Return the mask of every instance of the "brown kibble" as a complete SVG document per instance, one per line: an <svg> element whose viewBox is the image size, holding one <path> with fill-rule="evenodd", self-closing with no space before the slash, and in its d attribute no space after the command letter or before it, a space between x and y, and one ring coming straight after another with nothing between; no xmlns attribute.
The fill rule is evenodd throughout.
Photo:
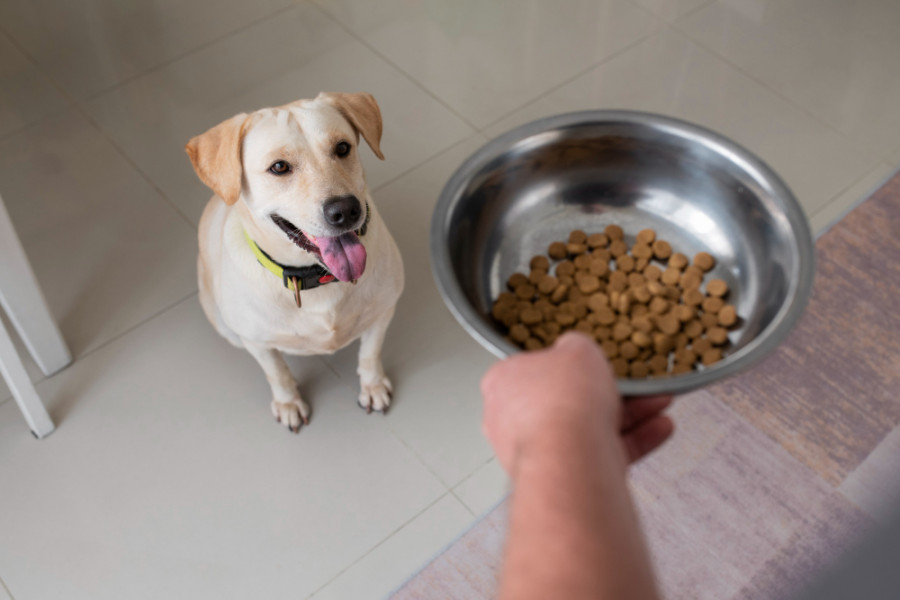
<svg viewBox="0 0 900 600"><path fill-rule="evenodd" d="M704 299L704 295L697 289L690 289L685 292L683 297L685 305L689 306L694 307L701 305Z"/></svg>
<svg viewBox="0 0 900 600"><path fill-rule="evenodd" d="M676 317L670 313L662 316L657 319L657 327L665 334L670 335L674 335L678 333L681 327L680 323Z"/></svg>
<svg viewBox="0 0 900 600"><path fill-rule="evenodd" d="M655 280L648 280L647 285L648 291L654 296L658 296L662 297L664 294L664 286L659 282Z"/></svg>
<svg viewBox="0 0 900 600"><path fill-rule="evenodd" d="M650 246L646 244L642 243L637 243L632 249L632 255L637 259L649 259L653 257L653 252Z"/></svg>
<svg viewBox="0 0 900 600"><path fill-rule="evenodd" d="M632 378L644 378L648 376L650 372L650 368L648 366L646 362L640 361L635 361L630 364L629 373Z"/></svg>
<svg viewBox="0 0 900 600"><path fill-rule="evenodd" d="M593 327L588 321L584 320L579 320L576 324L574 328L575 330L590 336L594 335L593 334Z"/></svg>
<svg viewBox="0 0 900 600"><path fill-rule="evenodd" d="M509 310L500 317L504 325L508 328L512 326L518 322L518 316L516 311L512 310Z"/></svg>
<svg viewBox="0 0 900 600"><path fill-rule="evenodd" d="M592 249L602 248L606 247L609 243L609 237L602 233L595 233L587 237L587 245Z"/></svg>
<svg viewBox="0 0 900 600"><path fill-rule="evenodd" d="M529 265L531 269L541 269L545 271L548 271L550 267L550 263L547 257L542 255L535 255L531 260Z"/></svg>
<svg viewBox="0 0 900 600"><path fill-rule="evenodd" d="M537 286L540 281L547 275L547 271L542 269L533 269L529 275L529 282L534 285Z"/></svg>
<svg viewBox="0 0 900 600"><path fill-rule="evenodd" d="M600 286L600 281L598 277L587 273L578 273L575 278L578 289L581 293L588 295L598 291Z"/></svg>
<svg viewBox="0 0 900 600"><path fill-rule="evenodd" d="M631 315L634 317L639 317L649 315L649 308L644 304L634 304L631 309Z"/></svg>
<svg viewBox="0 0 900 600"><path fill-rule="evenodd" d="M652 337L654 350L657 354L666 355L674 348L674 341L671 336L661 333L654 333Z"/></svg>
<svg viewBox="0 0 900 600"><path fill-rule="evenodd" d="M626 323L616 323L612 329L612 333L613 339L617 341L621 341L625 340L629 338L633 330L632 326Z"/></svg>
<svg viewBox="0 0 900 600"><path fill-rule="evenodd" d="M612 258L612 256L609 250L605 248L599 248L592 251L591 254L592 258L603 261L608 264Z"/></svg>
<svg viewBox="0 0 900 600"><path fill-rule="evenodd" d="M705 338L701 338L693 341L691 347L694 352L699 356L700 356L707 351L712 348L713 344L709 339Z"/></svg>
<svg viewBox="0 0 900 600"><path fill-rule="evenodd" d="M586 300L582 299L581 300L574 302L572 313L577 319L584 319L588 313L588 309L587 305Z"/></svg>
<svg viewBox="0 0 900 600"><path fill-rule="evenodd" d="M587 255L580 255L574 258L573 263L576 269L576 275L579 271L584 272L588 272L592 259Z"/></svg>
<svg viewBox="0 0 900 600"><path fill-rule="evenodd" d="M643 271L644 277L649 281L656 281L660 280L662 274L662 270L658 266L654 265L648 265Z"/></svg>
<svg viewBox="0 0 900 600"><path fill-rule="evenodd" d="M671 255L672 251L671 247L669 243L663 240L657 240L652 244L652 248L654 255L657 259L664 260L668 259Z"/></svg>
<svg viewBox="0 0 900 600"><path fill-rule="evenodd" d="M646 348L651 346L652 341L649 335L643 331L639 330L635 330L632 334L630 340L639 348Z"/></svg>
<svg viewBox="0 0 900 600"><path fill-rule="evenodd" d="M620 241L624 239L624 233L623 229L619 226L614 224L610 224L605 228L604 232L611 241Z"/></svg>
<svg viewBox="0 0 900 600"><path fill-rule="evenodd" d="M529 283L528 277L522 273L516 272L511 275L507 281L507 285L510 289L514 290L519 287L528 283Z"/></svg>
<svg viewBox="0 0 900 600"><path fill-rule="evenodd" d="M531 300L534 296L536 292L536 287L529 283L528 283L515 287L515 293L517 297L523 300Z"/></svg>
<svg viewBox="0 0 900 600"><path fill-rule="evenodd" d="M689 306L681 304L674 307L674 312L679 321L683 323L690 321L695 318L697 313L695 309Z"/></svg>
<svg viewBox="0 0 900 600"><path fill-rule="evenodd" d="M717 297L724 297L728 292L728 288L727 284L724 280L720 279L713 279L707 283L706 290L709 295Z"/></svg>
<svg viewBox="0 0 900 600"><path fill-rule="evenodd" d="M681 275L679 282L679 286L684 290L698 289L702 282L702 277L699 276L693 273L686 272Z"/></svg>
<svg viewBox="0 0 900 600"><path fill-rule="evenodd" d="M633 270L635 265L635 261L633 257L626 254L617 257L616 262L617 269L625 272L629 273Z"/></svg>
<svg viewBox="0 0 900 600"><path fill-rule="evenodd" d="M607 358L611 360L619 356L619 345L614 341L610 339L606 339L600 343Z"/></svg>
<svg viewBox="0 0 900 600"><path fill-rule="evenodd" d="M627 277L628 284L631 288L635 288L643 285L646 283L646 279L640 273L632 272L628 274L628 279ZM635 269L637 268L635 265Z"/></svg>
<svg viewBox="0 0 900 600"><path fill-rule="evenodd" d="M629 370L629 365L628 361L622 358L616 358L611 361L611 363L613 370L617 377L622 378L627 377Z"/></svg>
<svg viewBox="0 0 900 600"><path fill-rule="evenodd" d="M656 232L652 229L646 229L639 231L636 237L637 241L643 244L648 246L654 242L656 238Z"/></svg>
<svg viewBox="0 0 900 600"><path fill-rule="evenodd" d="M566 260L559 263L556 268L556 277L569 276L573 276L576 270L574 263L570 261Z"/></svg>
<svg viewBox="0 0 900 600"><path fill-rule="evenodd" d="M692 364L688 364L676 362L673 366L671 373L674 375L678 375L687 373L692 372L693 368Z"/></svg>
<svg viewBox="0 0 900 600"><path fill-rule="evenodd" d="M526 325L533 325L538 323L543 320L543 314L540 309L534 308L524 309L520 314L519 317L522 323Z"/></svg>
<svg viewBox="0 0 900 600"><path fill-rule="evenodd" d="M597 319L601 325L609 326L616 322L616 316L613 310L610 307L604 306L596 311Z"/></svg>
<svg viewBox="0 0 900 600"><path fill-rule="evenodd" d="M611 340L611 330L609 327L599 326L593 330L593 336L598 342L602 342L606 340Z"/></svg>
<svg viewBox="0 0 900 600"><path fill-rule="evenodd" d="M684 364L691 365L696 362L697 356L694 350L685 348L680 350L676 351L675 356L675 361L679 363Z"/></svg>
<svg viewBox="0 0 900 600"><path fill-rule="evenodd" d="M714 258L709 254L705 252L700 252L695 255L692 263L705 272L709 271L715 266L716 262Z"/></svg>
<svg viewBox="0 0 900 600"><path fill-rule="evenodd" d="M638 356L639 350L637 346L633 342L629 341L624 341L620 346L619 352L621 357L626 359L631 360Z"/></svg>
<svg viewBox="0 0 900 600"><path fill-rule="evenodd" d="M525 349L530 351L537 350L541 349L545 347L544 343L538 339L534 337L529 337L524 344Z"/></svg>
<svg viewBox="0 0 900 600"><path fill-rule="evenodd" d="M667 355L658 353L653 355L648 362L651 372L655 375L664 375L668 370L669 361Z"/></svg>
<svg viewBox="0 0 900 600"><path fill-rule="evenodd" d="M546 295L551 294L559 285L559 280L555 277L545 274L537 284L539 292Z"/></svg>
<svg viewBox="0 0 900 600"><path fill-rule="evenodd" d="M674 341L674 348L677 350L682 349L687 347L690 340L690 338L683 332L676 334Z"/></svg>
<svg viewBox="0 0 900 600"><path fill-rule="evenodd" d="M635 270L642 273L647 267L649 263L650 258L637 258L635 265Z"/></svg>
<svg viewBox="0 0 900 600"><path fill-rule="evenodd" d="M574 230L569 234L568 242L572 244L586 244L588 237L584 231L580 230Z"/></svg>
<svg viewBox="0 0 900 600"><path fill-rule="evenodd" d="M718 311L718 322L724 327L730 327L736 323L737 319L736 308L732 305L725 305Z"/></svg>
<svg viewBox="0 0 900 600"><path fill-rule="evenodd" d="M717 314L724 304L724 302L721 298L715 297L706 297L702 303L702 307L705 312L713 315Z"/></svg>
<svg viewBox="0 0 900 600"><path fill-rule="evenodd" d="M704 276L704 272L695 265L690 265L683 270L684 274L693 274L702 280Z"/></svg>
<svg viewBox="0 0 900 600"><path fill-rule="evenodd" d="M548 248L548 255L552 258L556 260L560 260L565 258L567 254L566 244L557 241L550 244Z"/></svg>
<svg viewBox="0 0 900 600"><path fill-rule="evenodd" d="M508 305L515 304L517 298L513 293L506 291L499 293L496 304Z"/></svg>
<svg viewBox="0 0 900 600"><path fill-rule="evenodd" d="M695 339L701 336L704 330L704 327L700 321L695 319L687 323L684 327L684 331L689 338Z"/></svg>
<svg viewBox="0 0 900 600"><path fill-rule="evenodd" d="M646 334L650 334L654 330L654 325L648 317L644 316L639 316L637 317L633 317L631 323L634 329L642 332Z"/></svg>
<svg viewBox="0 0 900 600"><path fill-rule="evenodd" d="M721 349L717 348L713 348L703 353L701 357L701 361L704 366L710 366L715 363L722 359L722 353Z"/></svg>
<svg viewBox="0 0 900 600"><path fill-rule="evenodd" d="M609 276L609 282L608 289L611 291L624 291L627 287L627 275L620 271L612 271Z"/></svg>
<svg viewBox="0 0 900 600"><path fill-rule="evenodd" d="M681 272L676 268L670 266L662 273L661 280L665 285L676 285L679 281L681 276Z"/></svg>
<svg viewBox="0 0 900 600"><path fill-rule="evenodd" d="M514 341L521 344L525 342L530 336L530 332L526 326L521 324L515 324L510 329L510 338Z"/></svg>
<svg viewBox="0 0 900 600"><path fill-rule="evenodd" d="M557 275L561 285L564 285L568 287L574 286L575 282L573 277L568 275Z"/></svg>
<svg viewBox="0 0 900 600"><path fill-rule="evenodd" d="M670 258L668 262L668 267L677 269L682 271L687 266L689 262L687 256L681 253L674 253Z"/></svg>
<svg viewBox="0 0 900 600"><path fill-rule="evenodd" d="M558 312L555 317L557 322L564 327L570 326L574 324L576 320L576 318L574 314L567 312Z"/></svg>
<svg viewBox="0 0 900 600"><path fill-rule="evenodd" d="M567 285L560 283L556 289L552 293L550 298L553 303L558 304L566 297L569 290L569 288Z"/></svg>
<svg viewBox="0 0 900 600"><path fill-rule="evenodd" d="M706 332L706 338L715 345L721 345L727 342L728 338L728 333L726 329L722 327L713 327Z"/></svg>
<svg viewBox="0 0 900 600"><path fill-rule="evenodd" d="M609 266L608 261L604 261L597 259L593 259L590 263L589 268L589 272L593 275L598 277L602 277L606 276L609 272Z"/></svg>
<svg viewBox="0 0 900 600"><path fill-rule="evenodd" d="M609 249L611 256L617 258L626 254L628 250L627 244L623 240L619 239L611 242Z"/></svg>
<svg viewBox="0 0 900 600"><path fill-rule="evenodd" d="M590 296L587 301L588 308L595 313L599 311L603 308L609 306L609 296L601 292L597 292Z"/></svg>
<svg viewBox="0 0 900 600"><path fill-rule="evenodd" d="M570 243L566 245L566 252L570 255L580 255L584 254L587 250L587 244Z"/></svg>
<svg viewBox="0 0 900 600"><path fill-rule="evenodd" d="M617 298L615 309L621 314L627 314L630 310L632 302L632 296L630 292L627 291L620 294L618 300Z"/></svg>
<svg viewBox="0 0 900 600"><path fill-rule="evenodd" d="M670 303L661 297L657 296L651 300L649 305L649 309L651 313L657 315L661 315L668 311Z"/></svg>
<svg viewBox="0 0 900 600"><path fill-rule="evenodd" d="M717 326L718 324L718 319L717 315L709 313L705 313L700 316L700 321L704 328L707 330Z"/></svg>
<svg viewBox="0 0 900 600"><path fill-rule="evenodd" d="M653 297L646 285L639 285L632 288L632 294L634 298L637 302L644 303L650 302L651 298Z"/></svg>

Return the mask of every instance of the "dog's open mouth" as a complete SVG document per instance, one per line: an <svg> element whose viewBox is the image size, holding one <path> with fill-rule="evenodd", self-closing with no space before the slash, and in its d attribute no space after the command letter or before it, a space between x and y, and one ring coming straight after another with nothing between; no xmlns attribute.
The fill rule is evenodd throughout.
<svg viewBox="0 0 900 600"><path fill-rule="evenodd" d="M366 251L355 232L350 231L334 237L316 237L304 232L289 221L277 214L271 214L272 220L288 237L298 247L317 256L337 279L344 281L349 281L359 279L365 270L367 256Z"/></svg>

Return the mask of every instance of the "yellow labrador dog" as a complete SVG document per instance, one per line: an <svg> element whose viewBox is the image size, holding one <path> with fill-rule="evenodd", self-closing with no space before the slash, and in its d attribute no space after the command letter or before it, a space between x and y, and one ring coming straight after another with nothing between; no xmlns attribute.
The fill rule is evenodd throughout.
<svg viewBox="0 0 900 600"><path fill-rule="evenodd" d="M261 366L274 394L271 406L274 417L294 432L309 421L310 407L301 397L282 354L331 354L360 337L358 371L361 387L358 403L368 411L387 411L393 388L383 369L380 350L404 284L402 260L394 240L376 210L368 190L360 158L360 134L379 158L382 125L380 109L371 94L320 93L316 98L236 116L191 139L185 148L200 179L216 193L203 212L199 228L199 296L203 309L216 330L232 344L246 349Z"/></svg>

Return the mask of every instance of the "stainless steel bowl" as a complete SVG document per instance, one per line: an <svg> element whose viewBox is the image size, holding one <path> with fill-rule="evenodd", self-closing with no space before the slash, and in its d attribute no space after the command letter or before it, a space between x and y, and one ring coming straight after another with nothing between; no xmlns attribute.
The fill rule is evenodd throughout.
<svg viewBox="0 0 900 600"><path fill-rule="evenodd" d="M711 367L680 376L618 381L621 394L638 395L685 392L745 369L771 352L785 337L802 312L811 290L815 262L813 241L804 213L788 187L769 167L745 149L709 130L678 120L650 114L621 111L589 111L550 117L516 128L485 145L460 166L444 188L433 216L430 242L433 271L442 296L454 316L475 339L500 358L518 352L490 317L490 307L512 272L527 271L531 256L545 252L550 242L567 239L570 230L601 231L610 222L623 226L630 244L640 229L653 228L678 251L689 255L706 250L718 260L709 277L724 279L732 290L728 300L738 308L739 326L730 332L730 346L724 359Z"/></svg>

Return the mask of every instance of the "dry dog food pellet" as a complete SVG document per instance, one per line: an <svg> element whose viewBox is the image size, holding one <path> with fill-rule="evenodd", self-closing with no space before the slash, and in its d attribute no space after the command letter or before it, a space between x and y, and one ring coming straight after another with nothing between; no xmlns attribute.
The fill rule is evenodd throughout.
<svg viewBox="0 0 900 600"><path fill-rule="evenodd" d="M527 273L515 272L507 280L508 291L500 292L491 309L491 316L504 328L508 340L530 351L548 347L565 331L576 330L593 337L610 360L618 377L642 378L675 375L710 366L721 359L728 346L728 329L740 321L735 307L725 302L729 292L725 280L713 279L704 283L704 277L717 265L714 257L704 252L695 253L692 263L684 253L676 252L650 228L638 231L630 251L622 228L612 223L601 232L572 231L565 242L557 240L548 246L546 255L536 255L529 260Z"/></svg>

